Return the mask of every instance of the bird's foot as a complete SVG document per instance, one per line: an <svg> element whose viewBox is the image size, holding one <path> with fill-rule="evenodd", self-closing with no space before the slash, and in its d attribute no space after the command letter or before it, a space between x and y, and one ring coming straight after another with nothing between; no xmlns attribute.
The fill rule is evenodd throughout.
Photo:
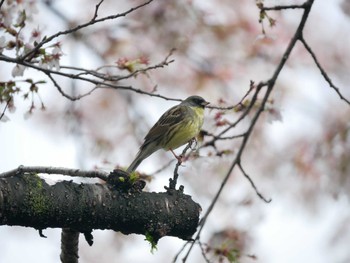
<svg viewBox="0 0 350 263"><path fill-rule="evenodd" d="M192 150L195 150L198 144L196 137L194 137L187 143L189 144L189 148Z"/></svg>

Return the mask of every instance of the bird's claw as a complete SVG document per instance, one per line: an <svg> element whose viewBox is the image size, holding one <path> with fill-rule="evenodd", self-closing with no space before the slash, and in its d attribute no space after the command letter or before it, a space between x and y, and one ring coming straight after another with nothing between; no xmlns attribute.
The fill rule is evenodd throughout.
<svg viewBox="0 0 350 263"><path fill-rule="evenodd" d="M198 143L196 138L194 137L187 143L189 143L189 147L191 150L195 150L197 146Z"/></svg>

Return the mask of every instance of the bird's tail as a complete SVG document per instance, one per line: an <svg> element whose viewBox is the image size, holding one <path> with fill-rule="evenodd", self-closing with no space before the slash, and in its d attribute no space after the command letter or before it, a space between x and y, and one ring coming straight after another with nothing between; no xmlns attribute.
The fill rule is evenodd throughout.
<svg viewBox="0 0 350 263"><path fill-rule="evenodd" d="M128 172L126 173L130 173L136 170L136 169L140 164L142 161L148 157L157 150L160 148L155 147L152 144L142 145L134 160L129 166L126 171Z"/></svg>
<svg viewBox="0 0 350 263"><path fill-rule="evenodd" d="M144 159L144 158L141 157L141 155L142 151L140 150L136 156L134 160L129 166L126 171L128 173L130 173L136 170L136 169Z"/></svg>
<svg viewBox="0 0 350 263"><path fill-rule="evenodd" d="M133 162L131 163L126 171L127 173L131 173L136 170L136 169L144 159L145 159L149 156L156 151L157 151L161 148L159 146L156 142L152 142L150 143L144 143L140 148L139 152L137 153L135 158Z"/></svg>

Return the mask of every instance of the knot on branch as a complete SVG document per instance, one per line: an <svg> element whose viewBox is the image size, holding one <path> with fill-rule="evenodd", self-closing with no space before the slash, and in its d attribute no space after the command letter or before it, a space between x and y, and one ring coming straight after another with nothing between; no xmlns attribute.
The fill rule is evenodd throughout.
<svg viewBox="0 0 350 263"><path fill-rule="evenodd" d="M141 192L142 190L146 185L145 181L139 179L139 178L135 172L134 172L130 174L120 169L114 169L109 175L107 179L107 184L111 186L112 188L125 192L134 192L132 191Z"/></svg>

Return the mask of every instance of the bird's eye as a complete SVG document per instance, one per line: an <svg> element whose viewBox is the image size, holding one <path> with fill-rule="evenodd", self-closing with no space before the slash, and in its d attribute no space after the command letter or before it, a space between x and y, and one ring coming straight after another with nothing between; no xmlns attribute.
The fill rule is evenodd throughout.
<svg viewBox="0 0 350 263"><path fill-rule="evenodd" d="M196 98L195 100L196 104L200 104L204 101L202 99Z"/></svg>

